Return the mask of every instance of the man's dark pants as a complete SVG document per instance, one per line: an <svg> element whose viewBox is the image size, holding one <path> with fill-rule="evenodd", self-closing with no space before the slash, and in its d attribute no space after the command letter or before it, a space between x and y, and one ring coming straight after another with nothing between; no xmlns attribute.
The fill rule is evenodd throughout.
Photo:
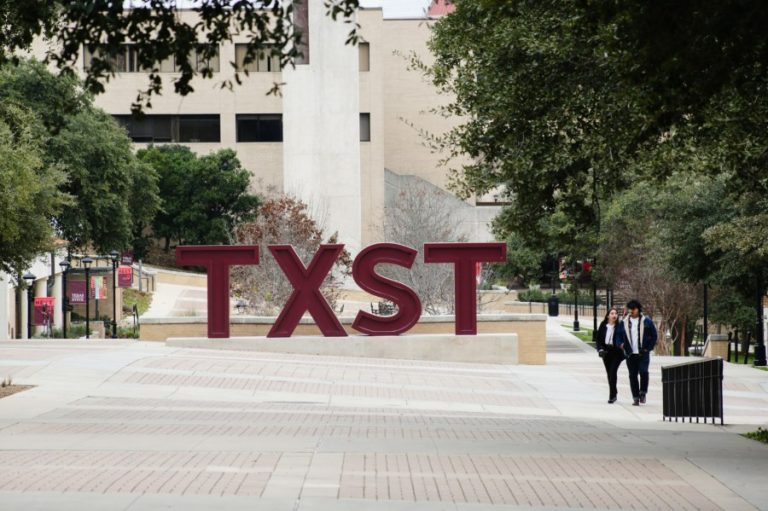
<svg viewBox="0 0 768 511"><path fill-rule="evenodd" d="M627 365L629 373L629 377L632 394L634 399L639 399L641 395L647 394L649 379L649 375L650 353L632 354L627 360ZM639 374L639 383L638 381Z"/></svg>
<svg viewBox="0 0 768 511"><path fill-rule="evenodd" d="M609 398L613 398L617 396L617 374L619 367L624 360L624 355L623 351L617 348L609 348L606 351L603 360L607 375L609 386Z"/></svg>

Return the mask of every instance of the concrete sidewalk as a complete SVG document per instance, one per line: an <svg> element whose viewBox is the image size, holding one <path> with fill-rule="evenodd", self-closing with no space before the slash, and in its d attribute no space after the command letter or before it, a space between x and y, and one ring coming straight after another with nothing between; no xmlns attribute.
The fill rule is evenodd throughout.
<svg viewBox="0 0 768 511"><path fill-rule="evenodd" d="M735 434L768 422L768 372L727 364L724 386L726 427L662 422L659 367L673 359L654 357L648 406L632 407L624 367L620 371L619 403L609 406L603 367L594 350L583 350L583 344L554 321L549 321L547 366L505 366L173 349L159 343L118 341L24 341L0 344L0 374L38 387L0 400L0 509L154 509L387 510L575 509L768 509L768 447Z"/></svg>

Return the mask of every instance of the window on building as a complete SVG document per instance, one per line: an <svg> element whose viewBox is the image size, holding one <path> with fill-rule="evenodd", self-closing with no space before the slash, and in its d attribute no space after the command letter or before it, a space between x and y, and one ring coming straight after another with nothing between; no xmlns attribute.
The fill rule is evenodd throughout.
<svg viewBox="0 0 768 511"><path fill-rule="evenodd" d="M245 63L247 48L247 44L236 44L235 48L236 64L238 72L246 71L251 72L280 72L280 61L279 56L270 54L269 49L257 54L255 59L251 62Z"/></svg>
<svg viewBox="0 0 768 511"><path fill-rule="evenodd" d="M190 55L190 63L194 66L196 71L202 71L207 68L212 72L218 73L220 70L220 61L217 47L214 55L210 59L206 59L203 55L202 51L193 50L193 55Z"/></svg>
<svg viewBox="0 0 768 511"><path fill-rule="evenodd" d="M282 114L239 114L236 116L237 134L237 142L281 142L283 139Z"/></svg>
<svg viewBox="0 0 768 511"><path fill-rule="evenodd" d="M359 71L370 71L370 47L369 43L365 42L358 43L359 51Z"/></svg>
<svg viewBox="0 0 768 511"><path fill-rule="evenodd" d="M360 141L371 141L370 120L370 113L360 113Z"/></svg>
<svg viewBox="0 0 768 511"><path fill-rule="evenodd" d="M131 73L136 72L149 72L150 70L141 68L139 62L139 55L138 48L132 44L124 44L122 50L113 58L109 59L115 72L127 72ZM190 56L190 62L193 68L198 71L208 68L213 72L220 72L220 60L218 52L211 59L205 59L200 51L194 50ZM88 70L91 66L93 58L103 53L100 49L96 49L92 51L84 46L83 57L83 66L84 70ZM160 72L178 72L179 68L176 66L174 57L171 56L159 63L158 68Z"/></svg>
<svg viewBox="0 0 768 511"><path fill-rule="evenodd" d="M220 115L145 115L138 119L130 115L115 115L115 119L127 130L130 137L134 142L154 143L169 142L220 142Z"/></svg>
<svg viewBox="0 0 768 511"><path fill-rule="evenodd" d="M116 120L127 130L130 137L134 142L170 142L174 141L172 127L172 116L168 115L145 115L140 118L135 118L130 115L115 115Z"/></svg>
<svg viewBox="0 0 768 511"><path fill-rule="evenodd" d="M177 115L178 123L178 142L220 142L220 120L219 115Z"/></svg>

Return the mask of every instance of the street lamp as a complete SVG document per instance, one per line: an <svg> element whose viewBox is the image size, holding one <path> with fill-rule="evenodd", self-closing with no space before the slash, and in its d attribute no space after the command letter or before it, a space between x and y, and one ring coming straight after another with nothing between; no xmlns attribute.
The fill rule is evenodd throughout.
<svg viewBox="0 0 768 511"><path fill-rule="evenodd" d="M114 250L110 252L110 257L112 264L112 294L113 308L112 331L112 338L117 338L116 308L116 270L120 254Z"/></svg>
<svg viewBox="0 0 768 511"><path fill-rule="evenodd" d="M67 260L62 260L59 264L62 270L62 298L61 302L62 314L62 337L66 339L67 337L67 315L68 309L67 280L67 273L71 263Z"/></svg>
<svg viewBox="0 0 768 511"><path fill-rule="evenodd" d="M28 271L23 275L23 279L26 281L27 287L28 306L27 337L28 339L32 339L33 307L34 283L36 279L35 275Z"/></svg>
<svg viewBox="0 0 768 511"><path fill-rule="evenodd" d="M85 288L86 316L86 339L90 339L89 323L89 319L90 311L89 306L90 296L90 286L89 269L94 260L91 257L87 256L81 259L81 263L85 270L85 279L86 283Z"/></svg>
<svg viewBox="0 0 768 511"><path fill-rule="evenodd" d="M763 303L764 288L763 285L763 276L761 271L757 276L757 297L756 311L757 315L756 334L756 343L754 349L754 355L753 364L756 366L764 366L768 365L768 361L766 359L766 348L764 340L763 326L764 322Z"/></svg>

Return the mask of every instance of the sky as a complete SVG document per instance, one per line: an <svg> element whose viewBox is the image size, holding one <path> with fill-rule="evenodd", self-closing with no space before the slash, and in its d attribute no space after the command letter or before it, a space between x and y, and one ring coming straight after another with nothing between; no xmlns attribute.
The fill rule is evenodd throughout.
<svg viewBox="0 0 768 511"><path fill-rule="evenodd" d="M406 18L423 17L431 0L360 0L360 5L364 7L383 7L383 16L386 18ZM188 8L194 6L198 0L175 0L175 4L180 8ZM124 0L124 6L129 7L135 5L146 3L146 0ZM319 0L308 0L311 1L321 1Z"/></svg>
<svg viewBox="0 0 768 511"><path fill-rule="evenodd" d="M427 8L431 0L359 0L362 7L383 7L383 18L402 18L423 17Z"/></svg>

